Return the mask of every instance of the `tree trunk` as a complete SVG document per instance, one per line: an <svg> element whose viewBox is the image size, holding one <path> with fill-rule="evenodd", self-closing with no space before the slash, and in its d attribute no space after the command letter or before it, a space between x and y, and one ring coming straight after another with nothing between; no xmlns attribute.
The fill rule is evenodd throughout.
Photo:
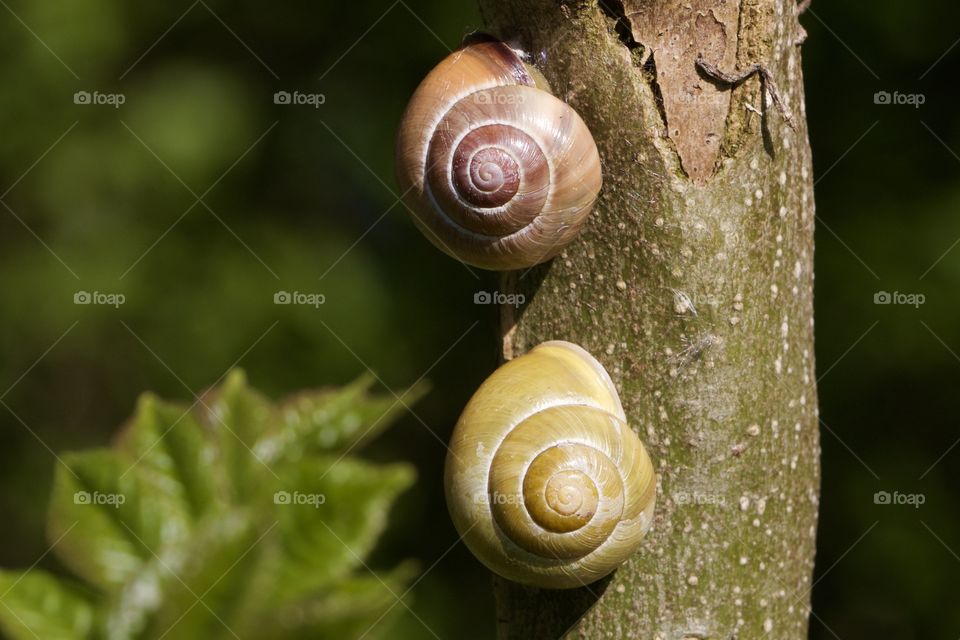
<svg viewBox="0 0 960 640"><path fill-rule="evenodd" d="M576 108L590 127L603 159L604 189L585 231L560 257L530 271L505 273L502 290L527 296L523 308L502 307L503 357L509 359L548 339L565 339L582 345L601 360L616 381L627 415L651 454L660 476L655 524L637 555L607 580L570 591L536 590L497 579L498 625L501 638L659 638L663 640L806 637L819 489L819 445L813 345L813 185L804 111L799 45L804 35L794 0L607 0L600 5L586 0L479 0L489 32L531 53L558 95ZM760 62L774 80L763 90L759 73L732 89L697 67L698 55L728 74ZM768 98L774 83L787 108L779 111ZM793 111L792 129L783 116Z"/></svg>

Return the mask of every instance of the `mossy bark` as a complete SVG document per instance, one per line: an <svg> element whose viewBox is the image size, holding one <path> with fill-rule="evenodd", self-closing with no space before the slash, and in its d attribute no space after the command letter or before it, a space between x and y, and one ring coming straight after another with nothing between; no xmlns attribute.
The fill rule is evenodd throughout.
<svg viewBox="0 0 960 640"><path fill-rule="evenodd" d="M663 31L643 28L646 14L629 10L644 1L617 3L620 16L588 0L479 0L489 32L530 52L558 95L576 108L591 128L603 159L604 189L585 231L560 257L530 271L504 274L504 292L526 294L525 306L502 308L503 358L514 357L547 339L577 342L600 359L617 383L628 418L650 451L660 479L655 526L636 556L605 581L570 591L535 590L497 579L498 625L501 638L658 638L662 639L803 638L807 633L819 487L819 444L813 344L813 184L803 102L800 47L803 37L794 0L717 0L725 13L735 2L734 24L725 24L737 69L761 62L769 70L793 116L792 129L775 109L765 107L759 78L750 79L731 91L704 80L704 99L727 100L713 170L699 156L696 176L685 168L677 142L688 130L705 131L706 124L688 122L698 111L687 108L677 121L657 74L657 48L636 35ZM679 20L712 12L683 0L657 0L659 20L672 9ZM689 51L697 51L697 32L677 30Z"/></svg>

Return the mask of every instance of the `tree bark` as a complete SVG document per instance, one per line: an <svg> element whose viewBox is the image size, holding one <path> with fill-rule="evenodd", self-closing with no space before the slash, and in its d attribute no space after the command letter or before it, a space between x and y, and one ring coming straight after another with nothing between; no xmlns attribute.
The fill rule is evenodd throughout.
<svg viewBox="0 0 960 640"><path fill-rule="evenodd" d="M819 490L819 434L813 344L813 184L805 119L799 45L804 36L794 0L608 0L600 5L588 0L479 0L489 32L531 53L558 95L575 107L590 127L603 159L604 189L584 233L560 257L530 271L504 274L502 290L526 295L525 306L501 308L503 358L511 359L547 339L565 339L582 345L601 360L616 381L627 415L651 454L660 477L655 525L637 555L607 580L569 591L536 590L496 579L499 635L503 638L659 638L663 640L806 637ZM794 120L792 129L767 99L758 76L731 88L708 78L694 66L699 54L729 74L757 63L766 66Z"/></svg>

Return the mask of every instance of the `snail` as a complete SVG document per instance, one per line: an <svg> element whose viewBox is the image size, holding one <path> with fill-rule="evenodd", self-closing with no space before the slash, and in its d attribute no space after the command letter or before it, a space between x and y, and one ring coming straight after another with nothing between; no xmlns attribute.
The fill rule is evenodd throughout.
<svg viewBox="0 0 960 640"><path fill-rule="evenodd" d="M402 198L416 225L436 247L467 264L493 270L524 269L552 258L573 240L586 220L602 184L599 152L588 128L574 109L552 94L544 76L509 46L486 36L476 35L467 38L463 47L446 58L423 81L413 95L400 124L396 147L396 172Z"/></svg>
<svg viewBox="0 0 960 640"><path fill-rule="evenodd" d="M583 586L606 576L633 554L652 523L656 492L656 477L651 461L641 441L628 425L614 384L600 363L582 348L569 342L550 341L501 366L483 383L467 405L454 430L446 459L445 484L447 504L455 527L473 554L492 571L510 580L543 588L570 588Z"/></svg>

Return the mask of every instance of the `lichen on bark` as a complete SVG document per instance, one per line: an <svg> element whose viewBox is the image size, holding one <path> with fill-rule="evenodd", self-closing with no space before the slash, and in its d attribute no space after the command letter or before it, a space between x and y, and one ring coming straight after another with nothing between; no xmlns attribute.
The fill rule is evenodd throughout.
<svg viewBox="0 0 960 640"><path fill-rule="evenodd" d="M653 456L660 480L655 526L638 553L609 579L572 591L540 591L497 579L498 627L502 638L658 638L662 640L806 637L819 487L819 443L813 347L813 196L810 153L805 124L799 42L802 31L793 0L731 0L737 17L734 68L760 63L769 68L794 116L793 130L762 103L759 80L748 81L727 93L720 150L710 176L695 181L686 170L659 104L656 49L642 39L643 29L628 21L637 44L647 49L640 57L624 43L624 23L593 1L480 0L489 32L522 46L542 68L557 95L575 107L591 128L603 160L604 189L583 235L558 258L530 271L504 274L502 288L527 295L524 308L502 308L503 357L519 355L546 339L566 339L582 345L601 360L617 383L627 415ZM659 0L663 15L695 11L687 1ZM652 65L640 66L652 54Z"/></svg>

